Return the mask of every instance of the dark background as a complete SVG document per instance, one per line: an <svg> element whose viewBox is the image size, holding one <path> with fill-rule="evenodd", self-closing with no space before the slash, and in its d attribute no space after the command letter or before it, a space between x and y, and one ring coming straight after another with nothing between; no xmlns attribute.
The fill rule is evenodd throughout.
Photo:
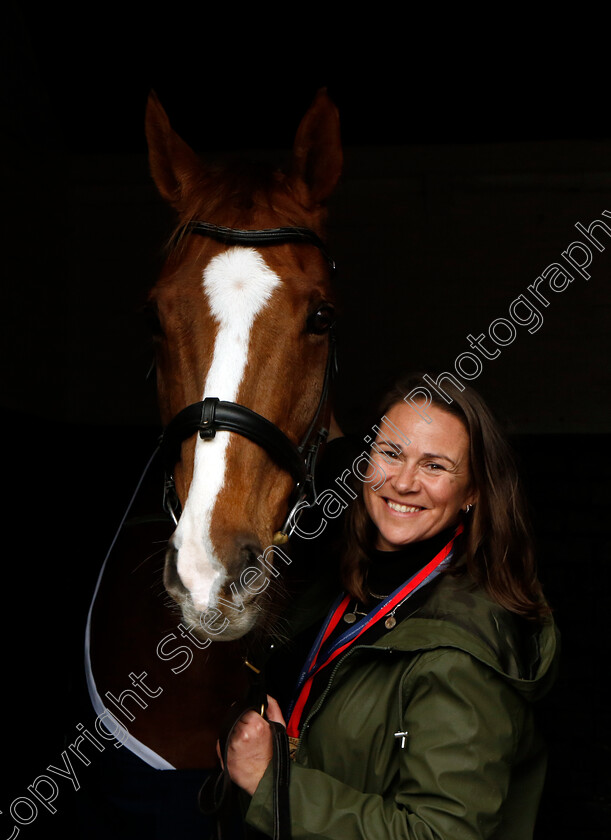
<svg viewBox="0 0 611 840"><path fill-rule="evenodd" d="M451 370L469 334L483 332L578 235L574 223L588 224L611 206L611 133L608 56L596 19L526 21L515 12L500 19L413 15L374 21L372 8L334 18L316 7L267 11L263 17L181 3L160 9L111 6L71 10L8 2L3 8L0 129L2 201L2 400L5 477L3 592L4 765L11 770L0 803L9 836L8 807L63 749L63 730L73 725L70 699L78 681L85 615L99 566L157 434L150 342L138 311L146 290L154 281L170 219L148 178L143 122L147 92L154 87L179 133L200 152L243 150L265 156L290 149L296 127L318 88L325 84L340 110L346 161L343 182L331 203L330 246L339 267L337 286L342 308L337 414L348 431L356 430L384 381L404 369ZM521 459L540 546L541 573L563 633L564 661L559 686L541 715L552 754L538 837L606 838L611 823L610 734L602 688L608 667L610 445L609 394L609 248L594 257L589 282L579 279L541 311L545 323L533 336L524 328L474 383L506 422ZM62 813L38 817L23 836L61 825Z"/></svg>

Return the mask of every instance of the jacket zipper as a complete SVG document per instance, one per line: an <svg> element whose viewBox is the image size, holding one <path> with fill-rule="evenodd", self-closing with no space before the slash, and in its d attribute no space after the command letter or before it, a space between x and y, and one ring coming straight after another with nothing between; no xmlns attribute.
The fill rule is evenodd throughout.
<svg viewBox="0 0 611 840"><path fill-rule="evenodd" d="M372 650L388 652L394 649L390 647L383 647L372 645L359 645L349 650L339 658L332 670L331 675L324 690L315 705L310 711L301 728L295 751L296 758L300 748L303 735L308 727L310 722L313 717L321 708L332 686L332 684L338 671L348 658L359 650Z"/></svg>

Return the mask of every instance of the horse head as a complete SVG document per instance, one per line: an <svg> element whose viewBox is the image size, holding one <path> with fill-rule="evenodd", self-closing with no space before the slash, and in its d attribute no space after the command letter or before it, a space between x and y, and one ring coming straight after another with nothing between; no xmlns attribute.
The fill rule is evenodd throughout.
<svg viewBox="0 0 611 840"><path fill-rule="evenodd" d="M325 203L339 179L342 157L337 110L324 91L320 91L298 127L290 166L280 172L208 165L178 136L154 93L149 96L146 123L150 167L157 189L177 214L177 226L168 258L148 301L156 319L155 339L159 406L166 433L166 454L177 499L176 528L166 550L164 585L197 635L216 640L238 639L255 626L276 580L286 572L291 559L282 548L273 550L294 498L295 487L306 479L301 450L321 419L330 357L334 308L330 266L321 239L326 214Z"/></svg>

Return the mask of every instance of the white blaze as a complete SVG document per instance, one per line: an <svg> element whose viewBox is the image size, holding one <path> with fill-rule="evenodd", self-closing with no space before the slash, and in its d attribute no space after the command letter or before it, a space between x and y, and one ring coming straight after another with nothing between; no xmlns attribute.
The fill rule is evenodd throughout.
<svg viewBox="0 0 611 840"><path fill-rule="evenodd" d="M202 397L215 397L227 401L235 401L247 362L252 324L281 281L254 249L234 248L214 257L203 272L203 287L218 328L212 360ZM211 441L196 440L193 479L174 538L177 555L177 569L184 586L190 591L195 608L203 611L214 602L216 594L223 581L224 568L214 554L210 538L211 513L224 481L226 451L230 433L220 432Z"/></svg>

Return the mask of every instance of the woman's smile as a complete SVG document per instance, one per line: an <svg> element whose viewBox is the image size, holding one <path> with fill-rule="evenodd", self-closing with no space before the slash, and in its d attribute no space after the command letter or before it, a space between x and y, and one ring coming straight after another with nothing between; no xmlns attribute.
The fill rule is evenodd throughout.
<svg viewBox="0 0 611 840"><path fill-rule="evenodd" d="M389 499L385 499L386 503L390 509L398 513L406 514L407 513L412 514L420 512L423 508L419 506L407 505Z"/></svg>

